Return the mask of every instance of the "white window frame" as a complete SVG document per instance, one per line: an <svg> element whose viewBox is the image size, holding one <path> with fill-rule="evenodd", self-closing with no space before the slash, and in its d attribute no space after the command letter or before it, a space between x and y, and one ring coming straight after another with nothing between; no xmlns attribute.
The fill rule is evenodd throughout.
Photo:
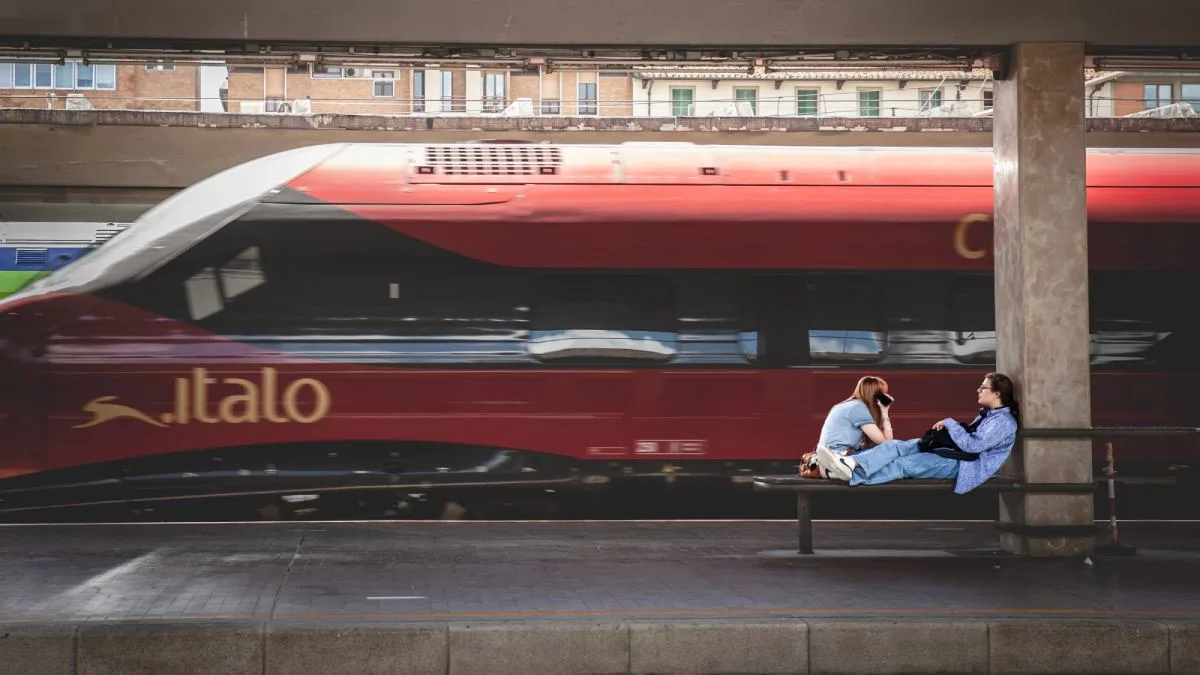
<svg viewBox="0 0 1200 675"><path fill-rule="evenodd" d="M882 117L883 105L882 88L878 87L861 87L856 90L856 112L859 117ZM868 115L864 114L864 107L862 97L862 93L874 93L878 95L875 104L876 115Z"/></svg>
<svg viewBox="0 0 1200 675"><path fill-rule="evenodd" d="M93 62L85 64L77 59L71 59L62 64L40 64L28 62L0 62L0 71L8 71L10 85L0 88L8 90L30 90L35 89L43 91L59 90L70 91L114 91L117 87L117 64ZM51 86L36 86L36 65L48 66L51 68ZM16 72L22 68L26 69L30 78L30 85L18 85L16 81ZM91 68L91 85L80 84L80 68ZM98 86L97 81L101 72L111 73L112 86ZM61 69L66 69L68 77L60 77Z"/></svg>
<svg viewBox="0 0 1200 675"><path fill-rule="evenodd" d="M48 63L34 63L31 83L33 89L40 90L54 90L54 85L56 70L56 64ZM38 71L38 67L46 67L50 69L50 84L45 86L37 84Z"/></svg>
<svg viewBox="0 0 1200 675"><path fill-rule="evenodd" d="M945 96L941 87L936 87L932 88L918 88L918 105L920 111L931 110L944 104ZM937 98L937 105L932 105L932 99Z"/></svg>
<svg viewBox="0 0 1200 675"><path fill-rule="evenodd" d="M669 88L669 101L671 117L685 116L686 117L695 116L696 110L696 88L693 86L673 86ZM676 101L674 91L689 91L691 95L690 101L688 105L691 110L685 111L689 114L683 115L675 115L675 107Z"/></svg>
<svg viewBox="0 0 1200 675"><path fill-rule="evenodd" d="M34 75L32 65L31 63L19 63L11 63L7 65L12 66L12 89L23 90L33 89L33 79ZM18 85L16 82L16 68L21 67L27 69L29 74L29 85Z"/></svg>
<svg viewBox="0 0 1200 675"><path fill-rule="evenodd" d="M96 64L92 63L86 64L78 62L74 62L73 75L73 89L85 91L95 89L96 79ZM86 86L79 85L80 69L84 67L91 69L91 84Z"/></svg>
<svg viewBox="0 0 1200 675"><path fill-rule="evenodd" d="M589 83L580 81L577 85L577 114L580 116L599 116L599 82ZM594 87L595 97L591 99L587 99L583 98L583 89L588 86ZM589 112L584 111L585 107L589 108Z"/></svg>
<svg viewBox="0 0 1200 675"><path fill-rule="evenodd" d="M796 115L806 117L819 117L821 105L821 90L819 87L805 86L795 88L793 97ZM801 92L811 92L815 95L813 101L814 109L812 113L800 113L800 96Z"/></svg>
<svg viewBox="0 0 1200 675"><path fill-rule="evenodd" d="M441 92L440 96L441 110L444 112L449 112L453 110L453 73L449 70L441 70Z"/></svg>
<svg viewBox="0 0 1200 675"><path fill-rule="evenodd" d="M417 69L411 70L410 93L410 97L412 101L412 111L419 113L426 112L426 99L428 87L428 77L425 70ZM418 79L421 84L419 97L417 87Z"/></svg>
<svg viewBox="0 0 1200 675"><path fill-rule="evenodd" d="M503 111L507 105L507 72L484 72L483 77L483 112L497 113Z"/></svg>
<svg viewBox="0 0 1200 675"><path fill-rule="evenodd" d="M754 94L753 99L749 100L751 104L753 116L758 116L760 107L760 89L756 86L736 86L732 89L734 94L733 98L735 109L738 103L744 100L738 98L739 91L750 91Z"/></svg>
<svg viewBox="0 0 1200 675"><path fill-rule="evenodd" d="M371 75L372 85L372 93L375 98L394 98L396 90L395 81L395 71L372 71ZM381 83L387 83L389 91L387 94L379 94L379 86Z"/></svg>
<svg viewBox="0 0 1200 675"><path fill-rule="evenodd" d="M118 87L119 75L119 71L116 64L108 63L92 63L93 69L93 88L98 91L116 91ZM112 82L111 86L100 86L100 78L99 74L101 68L111 68L112 78Z"/></svg>

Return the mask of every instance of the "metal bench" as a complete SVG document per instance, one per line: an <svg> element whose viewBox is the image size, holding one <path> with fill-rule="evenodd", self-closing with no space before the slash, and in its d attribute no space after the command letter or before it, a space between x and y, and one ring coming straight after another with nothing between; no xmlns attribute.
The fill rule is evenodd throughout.
<svg viewBox="0 0 1200 675"><path fill-rule="evenodd" d="M812 554L811 494L820 492L833 493L850 491L885 492L924 492L939 491L952 492L954 480L904 479L885 484L852 486L837 480L803 478L795 474L754 476L753 486L755 490L796 493L797 499L797 516L799 531L799 554ZM1110 528L1113 548L1127 548L1118 543L1115 506L1113 450L1110 442L1107 447L1108 465L1104 472L1108 479L1097 480L1097 484L1055 483L1024 483L1008 476L997 476L977 487L974 491L1006 492L1093 493L1099 485L1108 484L1110 508ZM1195 438L1200 437L1200 427L1139 427L1123 426L1118 427L1064 428L1023 428L1019 433L1019 438L1093 439L1109 437L1152 437L1173 436ZM1090 528L1069 526L1041 526L1037 528L1021 527L1075 535Z"/></svg>
<svg viewBox="0 0 1200 675"><path fill-rule="evenodd" d="M851 486L846 483L834 480L803 478L797 475L766 475L754 477L753 487L758 491L794 492L797 498L798 550L800 554L813 554L811 500L813 493L867 492L873 494L880 492L952 492L954 480L905 479L878 485ZM1029 486L1010 478L996 477L977 487L974 491L990 491L994 492L1028 490ZM1095 489L1089 485L1036 484L1036 491L1090 491Z"/></svg>

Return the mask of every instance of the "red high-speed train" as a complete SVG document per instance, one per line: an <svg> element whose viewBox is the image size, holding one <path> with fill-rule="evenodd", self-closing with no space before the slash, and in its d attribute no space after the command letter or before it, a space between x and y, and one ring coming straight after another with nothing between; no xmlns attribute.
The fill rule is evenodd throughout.
<svg viewBox="0 0 1200 675"><path fill-rule="evenodd" d="M565 145L483 144L343 144L306 147L258 159L211 177L154 208L112 243L0 303L4 344L0 432L0 513L81 504L332 491L594 486L664 477L744 482L755 472L788 472L815 442L824 414L865 374L880 374L891 384L897 436L912 437L943 416L971 417L978 378L994 366L991 152L973 149L768 148L675 144ZM1200 334L1190 298L1200 278L1200 152L1177 150L1093 150L1088 157L1090 308L1094 424L1196 425ZM1185 445L1149 440L1122 444L1123 466L1163 467L1195 461Z"/></svg>

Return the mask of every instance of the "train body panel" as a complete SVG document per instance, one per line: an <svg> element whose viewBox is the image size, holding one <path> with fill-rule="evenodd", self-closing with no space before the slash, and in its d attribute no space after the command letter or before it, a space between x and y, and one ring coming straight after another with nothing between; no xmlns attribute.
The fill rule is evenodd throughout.
<svg viewBox="0 0 1200 675"><path fill-rule="evenodd" d="M825 414L865 373L884 376L898 400L893 416L898 437L917 437L936 418L971 416L972 389L995 361L995 320L992 288L990 154L973 151L879 151L685 147L433 146L321 146L282 153L221 174L156 207L119 239L0 303L5 341L0 511L80 503L313 490L602 483L624 477L697 475L728 481L765 467L788 470L815 441ZM1119 151L1089 158L1089 242L1094 424L1197 424L1189 399L1200 361L1200 322L1178 308L1178 293L1200 279L1200 153ZM1122 446L1140 462L1164 466L1195 461L1195 448L1140 441Z"/></svg>
<svg viewBox="0 0 1200 675"><path fill-rule="evenodd" d="M28 222L0 221L0 299L8 296L74 261L121 233L128 227L128 223L98 222Z"/></svg>

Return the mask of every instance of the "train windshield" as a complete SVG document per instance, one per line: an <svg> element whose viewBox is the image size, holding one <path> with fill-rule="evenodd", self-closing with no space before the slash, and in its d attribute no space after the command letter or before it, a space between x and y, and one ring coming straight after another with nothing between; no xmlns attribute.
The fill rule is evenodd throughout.
<svg viewBox="0 0 1200 675"><path fill-rule="evenodd" d="M300 148L271 155L238 165L208 178L178 193L152 208L135 221L123 235L100 247L77 261L30 285L6 300L10 300L50 292L87 292L147 274L189 248L197 242L254 207L263 197L272 193L343 148L341 143Z"/></svg>

